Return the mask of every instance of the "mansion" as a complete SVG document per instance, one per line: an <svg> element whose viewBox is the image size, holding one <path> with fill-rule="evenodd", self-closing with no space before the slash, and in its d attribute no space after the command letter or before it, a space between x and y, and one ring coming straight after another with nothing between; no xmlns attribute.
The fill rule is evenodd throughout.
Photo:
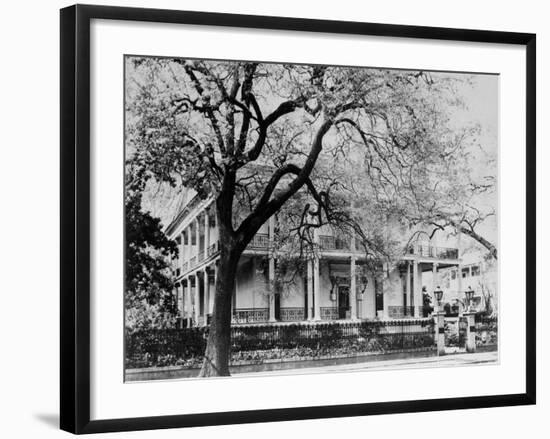
<svg viewBox="0 0 550 439"><path fill-rule="evenodd" d="M366 262L365 253L356 248L353 238L341 239L323 227L316 231L315 240L318 250L315 255L297 275L286 290L277 294L271 294L277 261L273 249L275 220L271 218L256 234L241 257L238 267L234 294L232 300L232 324L247 324L283 322L318 321L419 318L423 317L423 286L431 294L439 284L439 275L447 270L462 270L458 249L437 247L426 243L417 242L408 247L394 268L385 268L376 276L362 269ZM202 200L197 195L184 202L166 230L168 237L178 243L180 256L172 262L176 280L176 290L180 326L206 326L212 313L217 260L219 255L216 218L212 199ZM423 277L427 272L429 281L429 285L423 284Z"/></svg>

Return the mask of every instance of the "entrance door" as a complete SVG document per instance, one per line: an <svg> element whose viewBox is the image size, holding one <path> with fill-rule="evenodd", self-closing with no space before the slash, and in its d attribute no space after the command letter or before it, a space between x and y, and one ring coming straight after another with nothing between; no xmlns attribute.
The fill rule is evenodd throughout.
<svg viewBox="0 0 550 439"><path fill-rule="evenodd" d="M346 315L350 308L349 305L349 286L338 286L338 315L339 319L345 319Z"/></svg>

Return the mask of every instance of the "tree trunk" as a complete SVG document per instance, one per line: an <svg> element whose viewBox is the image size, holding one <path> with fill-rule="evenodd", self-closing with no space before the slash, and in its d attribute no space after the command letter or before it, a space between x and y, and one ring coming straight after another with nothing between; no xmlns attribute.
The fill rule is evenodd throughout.
<svg viewBox="0 0 550 439"><path fill-rule="evenodd" d="M230 339L231 331L231 305L235 281L237 265L240 257L240 252L235 249L228 240L223 238L223 233L220 237L220 256L217 271L217 276L215 288L214 306L203 364L199 375L200 377L223 376L230 376L229 365L231 351L231 343Z"/></svg>

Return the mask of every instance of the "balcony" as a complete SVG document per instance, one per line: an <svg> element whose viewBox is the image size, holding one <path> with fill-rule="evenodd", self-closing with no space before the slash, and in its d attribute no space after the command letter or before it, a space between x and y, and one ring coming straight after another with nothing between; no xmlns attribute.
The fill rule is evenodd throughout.
<svg viewBox="0 0 550 439"><path fill-rule="evenodd" d="M247 249L265 249L269 248L269 235L265 233L257 233L253 238L249 244Z"/></svg>
<svg viewBox="0 0 550 439"><path fill-rule="evenodd" d="M218 246L218 241L215 242L208 246L207 251L207 257L211 257L212 256L219 251Z"/></svg>
<svg viewBox="0 0 550 439"><path fill-rule="evenodd" d="M319 243L321 251L336 252L345 252L350 250L350 243L348 240L344 240L333 236L325 235L319 235Z"/></svg>
<svg viewBox="0 0 550 439"><path fill-rule="evenodd" d="M320 307L320 316L321 320L335 320L339 319L339 315L338 308L336 307Z"/></svg>
<svg viewBox="0 0 550 439"><path fill-rule="evenodd" d="M269 317L269 308L238 308L233 310L233 323L260 323L267 322Z"/></svg>
<svg viewBox="0 0 550 439"><path fill-rule="evenodd" d="M459 253L457 248L439 247L432 246L428 245L418 244L413 244L407 249L406 254L415 255L423 257L427 257L441 259L458 259Z"/></svg>
<svg viewBox="0 0 550 439"><path fill-rule="evenodd" d="M305 320L305 312L304 307L281 307L280 310L280 314L279 321L301 321Z"/></svg>

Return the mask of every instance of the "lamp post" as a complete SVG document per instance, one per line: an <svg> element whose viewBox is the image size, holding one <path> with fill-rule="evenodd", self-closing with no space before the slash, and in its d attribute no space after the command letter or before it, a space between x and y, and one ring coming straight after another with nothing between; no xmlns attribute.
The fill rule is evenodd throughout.
<svg viewBox="0 0 550 439"><path fill-rule="evenodd" d="M468 305L467 310L470 311L471 309L471 304L474 294L474 290L473 290L470 285L467 290L465 292L465 297Z"/></svg>
<svg viewBox="0 0 550 439"><path fill-rule="evenodd" d="M441 290L440 286L436 286L438 287L434 290L434 296L436 300L437 304L437 312L439 312L443 295L443 291Z"/></svg>

